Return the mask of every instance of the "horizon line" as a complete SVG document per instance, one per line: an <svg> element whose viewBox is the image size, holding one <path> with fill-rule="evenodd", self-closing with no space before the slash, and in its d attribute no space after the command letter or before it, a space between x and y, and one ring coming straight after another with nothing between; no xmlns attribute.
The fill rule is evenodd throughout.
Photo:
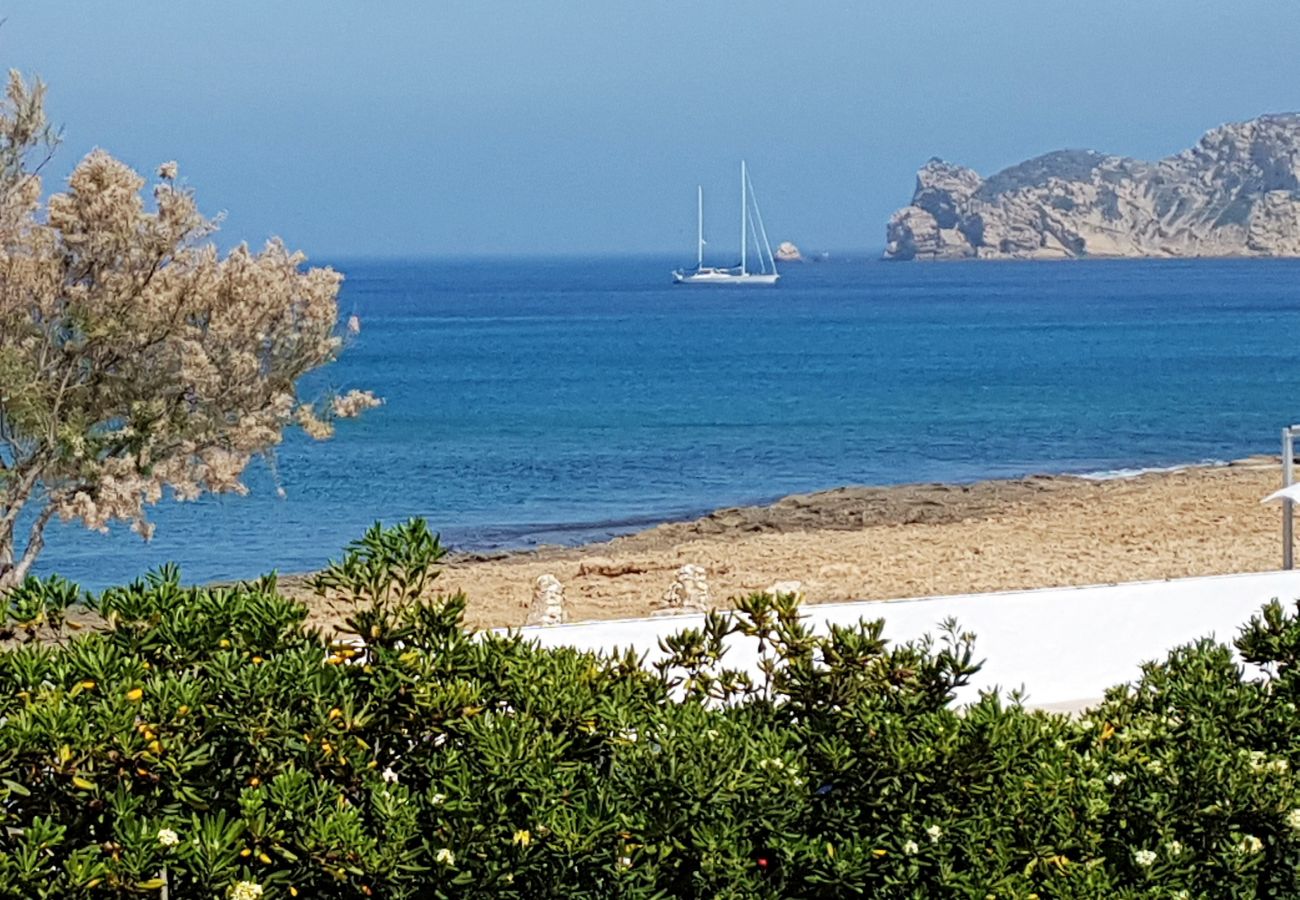
<svg viewBox="0 0 1300 900"><path fill-rule="evenodd" d="M335 260L353 262L452 261L485 261L508 260L516 261L545 260L550 261L615 260L639 259L659 261L676 259L683 254L677 251L639 250L584 252L571 250L561 251L503 251L431 252L383 253L348 252L336 253L321 252L308 254L308 264ZM814 253L828 253L831 259L876 259L883 255L884 245L876 247L819 250ZM804 258L811 260L811 255Z"/></svg>

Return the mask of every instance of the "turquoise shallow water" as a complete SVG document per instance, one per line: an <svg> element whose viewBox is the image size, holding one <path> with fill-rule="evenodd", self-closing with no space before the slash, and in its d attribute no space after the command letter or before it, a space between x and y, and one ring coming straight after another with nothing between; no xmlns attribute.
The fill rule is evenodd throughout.
<svg viewBox="0 0 1300 900"><path fill-rule="evenodd" d="M312 378L307 389L368 387L387 403L320 445L292 435L277 457L283 500L263 465L251 474L252 495L157 507L157 537L147 546L123 528L108 537L56 527L40 565L97 588L131 578L166 560L178 561L190 579L205 580L315 568L373 521L425 515L454 547L489 548L591 540L667 518L839 484L971 480L1036 472L1083 472L1220 459L1276 449L1280 426L1299 419L1296 384L1300 354L1300 263L1289 261L1156 261L912 264L838 261L789 267L777 288L692 288L668 283L678 259L589 261L343 262L342 310L361 316L363 331L338 364Z"/></svg>

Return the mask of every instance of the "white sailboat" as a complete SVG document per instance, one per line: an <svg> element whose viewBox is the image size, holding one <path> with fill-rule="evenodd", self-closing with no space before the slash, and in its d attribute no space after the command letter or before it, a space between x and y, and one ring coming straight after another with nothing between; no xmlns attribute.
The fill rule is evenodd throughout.
<svg viewBox="0 0 1300 900"><path fill-rule="evenodd" d="M741 253L739 266L723 268L705 266L703 260L704 247L702 186L697 189L697 266L691 270L677 270L673 272L674 283L684 284L773 285L780 278L745 163L742 159L741 166L741 232L740 241ZM757 251L759 272L749 272L748 248L751 234Z"/></svg>

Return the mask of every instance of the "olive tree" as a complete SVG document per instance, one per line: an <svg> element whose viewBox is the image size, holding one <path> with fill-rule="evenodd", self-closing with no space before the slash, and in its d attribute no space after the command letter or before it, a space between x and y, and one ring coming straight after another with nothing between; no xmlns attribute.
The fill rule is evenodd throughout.
<svg viewBox="0 0 1300 900"><path fill-rule="evenodd" d="M146 540L153 531L145 511L166 493L185 501L207 492L247 492L242 476L253 457L273 450L288 426L299 425L314 438L329 437L333 418L354 415L379 402L364 391L304 403L295 387L302 375L334 359L339 350L337 294L342 277L328 268L304 268L304 257L272 239L260 253L241 245L223 257L209 240L216 223L200 213L192 193L178 182L175 162L160 166L148 201L143 177L102 150L94 150L75 167L64 190L41 202L41 167L53 144L42 109L43 88L12 73L0 111L0 592L23 581L43 546L45 528L53 517L103 531L114 521L126 522Z"/></svg>

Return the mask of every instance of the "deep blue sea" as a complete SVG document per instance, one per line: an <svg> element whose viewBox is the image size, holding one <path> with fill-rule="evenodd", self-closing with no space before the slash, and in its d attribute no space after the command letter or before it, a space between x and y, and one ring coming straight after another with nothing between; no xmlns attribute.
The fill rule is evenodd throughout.
<svg viewBox="0 0 1300 900"><path fill-rule="evenodd" d="M346 275L340 311L359 315L364 329L334 366L311 377L305 390L371 388L387 402L320 444L292 434L275 458L282 499L265 464L250 473L252 493L156 507L157 536L147 545L122 527L109 537L57 526L39 566L96 588L130 579L168 559L179 562L187 578L201 581L316 568L373 522L425 516L453 547L483 549L585 541L712 509L849 483L956 482L1037 472L1084 472L1177 464L1277 451L1280 427L1300 418L1300 263L1285 261L1154 261L907 264L844 260L788 266L776 288L684 287L668 283L676 259L337 262Z"/></svg>

